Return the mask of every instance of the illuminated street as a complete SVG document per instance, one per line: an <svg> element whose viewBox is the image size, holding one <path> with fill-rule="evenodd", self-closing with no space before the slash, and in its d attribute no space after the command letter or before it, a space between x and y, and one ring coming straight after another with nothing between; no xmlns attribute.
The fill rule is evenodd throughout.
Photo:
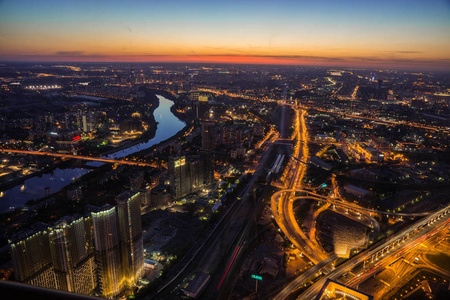
<svg viewBox="0 0 450 300"><path fill-rule="evenodd" d="M450 7L445 0L423 1L305 1L155 1L98 0L94 1L22 1L4 0L0 2L0 290L11 299L216 300L433 300L450 299L450 38Z"/></svg>
<svg viewBox="0 0 450 300"><path fill-rule="evenodd" d="M67 158L83 160L103 162L107 163L132 165L139 166L143 166L160 167L160 166L153 164L143 162L139 162L128 160L111 159L99 157L82 156L76 155L64 154L45 152L29 151L25 150L3 149L3 147L0 151L2 152L22 154L33 155L47 156L54 157Z"/></svg>

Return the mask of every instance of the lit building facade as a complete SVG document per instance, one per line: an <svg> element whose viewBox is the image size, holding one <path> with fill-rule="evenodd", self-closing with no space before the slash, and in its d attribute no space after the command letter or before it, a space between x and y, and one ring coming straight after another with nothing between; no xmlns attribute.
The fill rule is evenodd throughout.
<svg viewBox="0 0 450 300"><path fill-rule="evenodd" d="M169 157L168 168L170 185L171 191L175 198L179 198L187 194L189 189L188 188L186 172L187 167L186 164L186 160L185 156L179 156L177 157Z"/></svg>
<svg viewBox="0 0 450 300"><path fill-rule="evenodd" d="M138 191L129 191L122 192L116 199L118 205L114 207L106 207L101 211L96 213L92 213L92 218L94 233L95 254L98 271L99 286L103 297L110 298L115 296L125 289L134 286L143 275L144 269L144 254L142 230L140 209L141 203L142 193Z"/></svg>
<svg viewBox="0 0 450 300"><path fill-rule="evenodd" d="M98 286L102 297L109 298L116 296L125 289L133 287L143 275L144 267L144 253L140 210L142 193L138 191L127 191L117 197L117 206L106 206L97 212L92 212L90 217L71 218L66 217L59 221L56 225L26 236L19 236L19 241L11 244L11 254L17 281L32 285L88 295L93 293Z"/></svg>
<svg viewBox="0 0 450 300"><path fill-rule="evenodd" d="M102 296L106 298L110 298L118 294L123 290L125 281L122 263L119 231L117 214L116 213L116 207L105 207L101 212L92 213L92 217L94 234L95 258L97 266L99 285Z"/></svg>
<svg viewBox="0 0 450 300"><path fill-rule="evenodd" d="M53 227L42 230L18 242L11 245L11 254L15 272L16 280L27 284L82 294L86 295L91 294L97 285L96 265L94 260L91 230L90 227L91 218L79 218L74 220L70 219L63 220Z"/></svg>
<svg viewBox="0 0 450 300"><path fill-rule="evenodd" d="M79 218L72 221L64 220L60 222L52 228L49 234L50 250L52 258L53 268L58 287L58 289L75 293L89 295L94 290L97 285L96 264L95 264L91 230L90 228L91 218Z"/></svg>
<svg viewBox="0 0 450 300"><path fill-rule="evenodd" d="M194 114L197 120L207 120L209 116L208 96L204 95L202 95L202 92L191 92L189 97L193 100L192 105Z"/></svg>
<svg viewBox="0 0 450 300"><path fill-rule="evenodd" d="M144 260L143 241L140 210L142 193L138 191L129 191L122 192L116 199L117 203L117 212L120 231L121 249L123 270L125 278L126 284L129 287L133 286L143 276L144 268Z"/></svg>
<svg viewBox="0 0 450 300"><path fill-rule="evenodd" d="M204 178L206 166L207 161L201 159L195 158L188 159L184 156L177 156L175 157L169 157L168 169L169 175L169 179L171 191L175 198L180 198L190 193L197 191L205 186L205 178Z"/></svg>
<svg viewBox="0 0 450 300"><path fill-rule="evenodd" d="M49 235L48 231L39 231L16 243L11 244L11 255L14 268L15 278L17 281L32 285L55 289L59 288L57 284L55 274L52 267L52 260L50 252Z"/></svg>

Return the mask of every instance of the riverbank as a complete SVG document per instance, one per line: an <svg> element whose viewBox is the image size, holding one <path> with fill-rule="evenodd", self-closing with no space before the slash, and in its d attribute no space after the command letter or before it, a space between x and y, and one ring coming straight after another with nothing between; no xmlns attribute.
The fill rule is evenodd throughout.
<svg viewBox="0 0 450 300"><path fill-rule="evenodd" d="M179 119L187 124L191 122L194 118L193 114L180 113L177 108L183 107L180 103L180 99L172 93L164 90L152 89L148 90L156 95L158 95L158 94L175 103L174 104L170 109L172 113L173 114Z"/></svg>
<svg viewBox="0 0 450 300"><path fill-rule="evenodd" d="M0 183L0 191L4 191L4 190L12 188L18 185L23 184L24 181L33 177L41 175L51 171L57 168L58 162L57 164L51 167L46 168L42 170L37 171L27 175L22 176L18 178L13 179L6 182Z"/></svg>
<svg viewBox="0 0 450 300"><path fill-rule="evenodd" d="M6 244L12 234L26 228L37 222L42 222L50 224L64 216L76 213L85 214L85 205L90 204L99 206L109 203L114 203L114 199L120 191L129 187L129 174L140 172L144 172L147 179L152 173L157 171L152 168L124 166L116 168L110 164L104 164L84 175L68 177L64 175L79 169L74 169L58 170L58 166L68 166L70 160L76 166L80 162L73 159L59 163L42 171L45 182L38 184L43 189L47 186L52 193L28 202L29 205L36 205L34 209L28 211L19 208L19 197L11 204L18 209L0 214L0 224L4 230L0 238L0 247ZM155 122L159 122L154 139L142 144L142 139L131 141L126 145L121 145L122 150L112 151L119 157L134 156L139 152L144 152L146 156L151 154L151 149L180 138L192 129L192 124L183 122L172 113L172 107L175 99L171 100L159 95L159 105L154 111ZM68 197L67 190L74 188L81 188L83 195L82 200L74 201ZM46 176L45 173L55 170L55 174ZM16 196L20 197L22 192L16 192ZM32 190L27 190L28 184L23 193ZM16 185L15 189L20 188Z"/></svg>
<svg viewBox="0 0 450 300"><path fill-rule="evenodd" d="M169 100L173 102L173 104L170 108L170 112L178 119L184 122L185 126L175 134L169 138L161 141L155 144L150 147L134 153L133 155L140 158L146 157L148 153L152 153L156 150L162 149L172 142L184 136L193 129L194 125L193 119L194 121L193 115L188 114L184 113L180 113L177 109L179 106L179 99L169 92L162 90L158 90L154 89L150 91L156 95L160 95Z"/></svg>
<svg viewBox="0 0 450 300"><path fill-rule="evenodd" d="M149 104L152 106L150 107L151 117L146 121L149 123L150 127L149 131L145 132L142 136L136 139L131 140L127 140L122 143L116 147L110 148L108 150L98 153L98 156L106 156L113 153L126 149L138 144L147 142L155 137L158 125L158 123L155 118L154 115L155 110L159 107L159 100L154 91L148 90L148 94L144 97L136 101L137 102L143 104ZM56 168L67 169L67 161L59 161L53 165L27 175L16 178L6 182L0 183L0 191L4 191L8 189L14 188L16 186L24 183L24 181L34 177L53 172Z"/></svg>
<svg viewBox="0 0 450 300"><path fill-rule="evenodd" d="M154 102L155 97L159 103L151 105L156 109L152 110L155 124L159 124L155 128L156 133L153 134L153 139L147 138L142 138L127 142L127 143L113 149L101 153L101 155L108 155L119 158L138 154L136 153L143 152L148 153L155 145L159 145L163 142L178 138L190 129L191 127L180 120L173 114L170 108L174 105L173 101L153 93L150 93L147 98ZM12 189L17 189L18 184L23 184L26 180L50 173L59 168L61 169L74 170L73 165L72 167L68 166L69 161L61 161L50 167L39 171L22 178L6 183L1 190L6 193ZM42 188L47 187L56 192L66 187L59 187L56 191L53 187L56 183L48 181L41 184ZM32 200L35 201L42 199L40 198ZM74 162L76 160L70 160L70 162ZM66 186L71 184L67 183ZM16 200L20 203L19 199Z"/></svg>
<svg viewBox="0 0 450 300"><path fill-rule="evenodd" d="M147 97L155 98L159 95L175 103L171 106L170 111L173 115L186 124L186 126L182 130L183 132L187 131L189 123L192 121L192 117L177 111L178 103L178 98L168 91L155 89L146 89ZM129 141L122 145L117 146L113 149L106 151L101 154L102 156L106 156L112 153L146 142L151 140L155 138L155 136L158 124L159 124L154 117L154 111L160 106L159 98L157 104L152 112L153 122L151 126L155 125L154 128L154 132L147 136L143 136L139 138ZM171 140L178 137L173 136L169 139ZM163 142L168 141L166 140L156 144L158 145ZM155 145L150 148L153 148L157 145ZM144 149L143 151L150 149Z"/></svg>
<svg viewBox="0 0 450 300"><path fill-rule="evenodd" d="M100 155L120 158L132 156L138 156L145 157L152 153L154 149L163 147L167 144L185 135L192 130L193 123L187 124L181 121L173 112L172 108L176 100L173 96L170 100L153 92L147 96L147 99L157 99L159 103L151 105L156 109L152 110L155 124L155 133L152 134L154 138L141 138L127 142L120 146L101 153ZM1 190L8 192L12 189L17 189L18 184L23 184L26 180L51 173L55 170L60 169L66 169L68 172L80 167L75 165L69 166L68 164L76 161L72 159L68 161L61 161L50 167L11 182L6 183ZM53 182L47 180L41 184L42 188L49 187L51 191L57 192L66 189L70 184L69 182L63 187L54 188L55 184L54 180L60 180L54 177ZM45 198L38 198L32 199L33 203L38 202ZM17 199L18 206L24 205ZM75 176L77 178L82 179L83 176L79 177Z"/></svg>

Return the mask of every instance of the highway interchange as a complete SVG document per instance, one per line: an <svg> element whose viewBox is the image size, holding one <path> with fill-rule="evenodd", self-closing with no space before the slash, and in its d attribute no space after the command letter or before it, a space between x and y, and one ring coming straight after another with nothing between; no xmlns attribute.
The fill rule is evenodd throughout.
<svg viewBox="0 0 450 300"><path fill-rule="evenodd" d="M333 192L334 197L324 196L302 185L306 170L308 157L308 136L305 119L307 112L303 107L292 105L295 112L294 130L291 137L286 137L286 129L283 125L280 130L280 137L272 128L257 148L266 144L264 153L250 181L242 191L239 198L244 200L234 202L227 212L202 242L185 256L176 272L171 278L152 298L166 290L170 290L180 284L181 275L195 270L210 273L219 270L223 275L218 283L217 276L214 282L215 291L213 297L225 298L229 294L220 289L222 284L230 286L229 273L235 273L237 266L232 264L244 253L245 244L251 230L250 221L254 219L256 211L251 212L251 205L245 200L251 192L256 181L263 172L272 148L290 142L293 146L292 158L289 162L288 172L284 175L284 186L277 192L272 195L270 203L274 220L287 239L307 257L314 265L283 287L273 299L285 299L294 292L315 280L309 288L300 294L299 299L313 299L327 279L339 280L346 273L355 275L345 283L354 288L391 265L402 256L415 257L419 256L422 262L427 262L426 256L416 250L428 238L437 237L449 227L449 206L437 212L408 213L394 213L365 208L340 198ZM341 207L366 218L377 234L380 227L372 215L383 214L398 217L425 217L416 223L386 239L381 241L336 267L337 256L326 253L315 240L315 218L308 237L299 226L294 213L294 204L297 200L327 203L329 208ZM4 152L78 159L130 165L160 167L153 164L142 162L95 157L89 157L66 154L7 149L0 149ZM207 258L217 256L226 257L226 268ZM421 267L431 269L438 273L444 271L436 270L431 264L427 263ZM401 275L409 269L406 265L396 272ZM360 265L365 265L357 274L350 272ZM388 293L393 295L396 290L387 283ZM202 267L196 268L188 267L194 260ZM380 296L384 289L374 290ZM287 115L284 110L283 119Z"/></svg>
<svg viewBox="0 0 450 300"><path fill-rule="evenodd" d="M333 198L324 196L302 187L302 179L305 173L308 154L307 144L308 140L305 122L306 111L294 106L296 112L295 129L292 138L294 145L293 161L291 159L291 170L284 179L285 187L272 195L271 203L272 213L277 224L286 237L297 248L315 265L300 275L281 290L273 299L283 300L312 279L319 278L321 274L327 274L323 276L300 295L299 299L314 299L327 279L337 280L345 274L347 274L358 265L362 264L366 267L349 282L350 286L355 286L376 273L404 253L410 251L431 235L437 234L448 226L450 207L446 207L435 213L427 212L409 214L403 213L393 213L364 208L354 203L348 202L337 197ZM335 267L334 263L337 257L335 254L328 256L316 242L314 238L309 239L299 226L294 214L293 202L299 200L311 200L330 204L334 207L339 206L365 216L370 219L373 227L379 226L371 214L383 214L400 217L426 217L385 240L380 242L354 257L339 266ZM375 264L372 262L374 255L376 259ZM294 196L299 193L303 196Z"/></svg>

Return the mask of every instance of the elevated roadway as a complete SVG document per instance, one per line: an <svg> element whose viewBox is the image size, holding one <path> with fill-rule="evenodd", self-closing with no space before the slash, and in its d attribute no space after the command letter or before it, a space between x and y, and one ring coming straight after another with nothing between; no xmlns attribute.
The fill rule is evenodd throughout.
<svg viewBox="0 0 450 300"><path fill-rule="evenodd" d="M309 194L311 196L301 196L292 198L291 200L305 199L306 198L316 201L323 202L327 202L331 204L349 209L356 211L374 213L394 216L405 217L421 217L429 215L433 213L433 212L404 213L396 213L383 211L362 207L354 203L348 202L339 198L330 198L326 196L321 195L305 189L285 189L274 193L272 197L280 197L281 193L285 193L300 192Z"/></svg>
<svg viewBox="0 0 450 300"><path fill-rule="evenodd" d="M303 293L302 293L298 299L312 299L316 296L327 279L336 280L358 265L366 261L379 261L394 257L406 249L404 248L413 247L419 244L430 236L435 234L439 231L449 226L450 220L450 205L430 215L388 238L382 243L357 255L338 267L333 271L319 280L315 283ZM366 271L373 274L374 270L370 269Z"/></svg>
<svg viewBox="0 0 450 300"><path fill-rule="evenodd" d="M282 300L286 298L291 293L299 288L303 282L306 282L309 278L313 276L324 268L332 263L338 257L335 255L333 255L315 265L300 275L286 286L286 287L274 297L273 296L273 300Z"/></svg>
<svg viewBox="0 0 450 300"><path fill-rule="evenodd" d="M66 154L43 152L24 150L4 149L0 149L0 152L7 153L13 153L31 155L47 156L54 157L67 158L83 160L95 161L107 163L118 164L130 165L137 166L145 166L159 168L160 166L156 164L124 160L120 160L97 157L82 156Z"/></svg>
<svg viewBox="0 0 450 300"><path fill-rule="evenodd" d="M295 246L299 249L303 249L305 254L312 262L317 263L327 258L327 256L320 247L309 240L300 228L294 215L293 204L295 200L311 200L319 202L326 202L338 206L353 210L366 216L371 222L373 227L377 232L379 229L378 222L369 214L372 213L383 214L404 217L418 217L430 215L433 212L409 213L392 213L361 207L353 203L346 202L338 199L332 199L316 193L303 189L292 188L294 189L289 189L281 190L273 194L271 204L274 218L278 225L285 235L291 242ZM291 194L297 192L307 193L307 196L292 197Z"/></svg>
<svg viewBox="0 0 450 300"><path fill-rule="evenodd" d="M292 157L296 159L291 161L292 167L292 171L286 179L288 188L282 191L286 193L279 192L272 196L271 203L272 212L275 220L282 231L295 247L303 251L305 255L315 264L319 263L327 258L327 254L322 251L321 248L311 242L302 231L296 221L293 211L292 193L302 181L306 168L306 162L308 154L308 149L306 144L308 140L307 137L305 119L306 112L295 109L296 116L295 123L294 133L292 137L295 142L294 151Z"/></svg>
<svg viewBox="0 0 450 300"><path fill-rule="evenodd" d="M331 114L335 114L340 115L344 117L351 118L362 119L376 122L388 125L402 125L433 131L440 131L445 129L444 127L430 126L425 125L417 123L408 123L404 121L398 121L382 120L378 118L374 117L369 117L355 114L351 114L343 112L330 110L325 109L317 107L312 107L303 105L301 108L307 110L314 110ZM278 100L278 105L292 105L299 106L296 104L290 103L291 101L282 100Z"/></svg>

